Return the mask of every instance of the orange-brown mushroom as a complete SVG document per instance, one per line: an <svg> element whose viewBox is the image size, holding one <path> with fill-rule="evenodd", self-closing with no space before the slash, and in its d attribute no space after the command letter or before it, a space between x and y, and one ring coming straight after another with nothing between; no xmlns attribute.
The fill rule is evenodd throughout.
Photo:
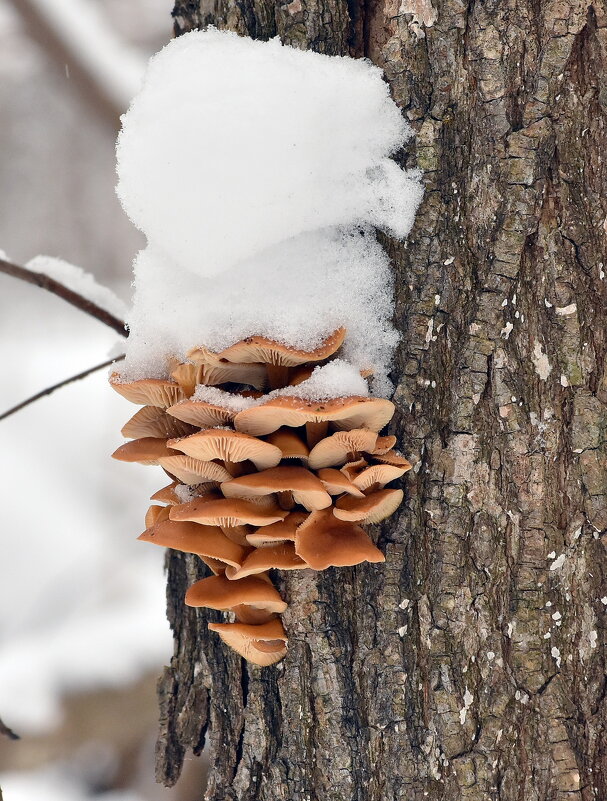
<svg viewBox="0 0 607 801"><path fill-rule="evenodd" d="M374 454L373 459L378 462L395 466L403 467L405 471L411 469L412 465L403 455L394 450L390 450L382 454Z"/></svg>
<svg viewBox="0 0 607 801"><path fill-rule="evenodd" d="M227 498L251 498L276 493L291 493L294 502L300 504L309 510L321 509L331 505L331 498L325 489L321 481L311 472L305 468L292 466L281 466L239 477L222 483L221 490Z"/></svg>
<svg viewBox="0 0 607 801"><path fill-rule="evenodd" d="M332 468L323 468L318 471L318 476L326 490L332 495L340 495L345 493L359 497L363 497L363 492L340 470Z"/></svg>
<svg viewBox="0 0 607 801"><path fill-rule="evenodd" d="M175 451L170 448L166 445L167 440L162 438L146 437L133 440L124 444L115 450L112 454L112 458L126 462L135 462L146 465L158 465L162 458L173 455L177 455Z"/></svg>
<svg viewBox="0 0 607 801"><path fill-rule="evenodd" d="M354 459L357 454L366 451L371 451L375 446L378 435L374 432L366 429L354 429L347 431L339 431L321 440L311 451L309 457L309 465L313 470L343 464Z"/></svg>
<svg viewBox="0 0 607 801"><path fill-rule="evenodd" d="M201 557L216 560L221 563L224 568L228 565L234 568L238 568L246 556L248 549L230 540L218 527L202 525L193 522L164 520L148 528L137 539L184 552L196 554Z"/></svg>
<svg viewBox="0 0 607 801"><path fill-rule="evenodd" d="M115 373L110 378L110 384L113 389L131 402L140 405L148 405L162 408L166 408L173 405L185 397L183 390L176 382L162 379L144 379L133 381L122 381L119 375Z"/></svg>
<svg viewBox="0 0 607 801"><path fill-rule="evenodd" d="M178 496L175 491L178 486L183 486L178 482L173 482L154 493L149 499L159 501L171 505L182 503L183 499Z"/></svg>
<svg viewBox="0 0 607 801"><path fill-rule="evenodd" d="M229 581L225 576L216 576L208 577L198 581L187 590L185 598L186 605L193 607L206 607L218 610L229 610L240 605L250 606L270 613L282 613L288 606L273 585L261 578L251 575L237 581Z"/></svg>
<svg viewBox="0 0 607 801"><path fill-rule="evenodd" d="M185 436L194 432L193 427L167 414L164 409L151 406L144 406L123 426L121 433L126 438L141 438L145 437L164 438L171 438Z"/></svg>
<svg viewBox="0 0 607 801"><path fill-rule="evenodd" d="M223 466L213 461L204 461L182 454L174 454L174 455L160 458L159 463L167 472L178 479L184 484L189 485L194 485L207 482L220 482L228 480L232 477L230 472Z"/></svg>
<svg viewBox="0 0 607 801"><path fill-rule="evenodd" d="M310 451L308 446L292 428L282 427L266 437L266 441L279 448L282 454L282 459L299 459L302 463L307 464Z"/></svg>
<svg viewBox="0 0 607 801"><path fill-rule="evenodd" d="M234 418L236 411L220 405L207 402L188 399L168 408L166 413L179 420L201 428L205 428L225 425L231 423Z"/></svg>
<svg viewBox="0 0 607 801"><path fill-rule="evenodd" d="M378 436L372 454L377 455L385 454L393 448L397 441L396 437L392 435L387 435L385 436Z"/></svg>
<svg viewBox="0 0 607 801"><path fill-rule="evenodd" d="M405 468L386 464L375 464L364 469L354 477L352 483L360 490L366 491L372 488L379 488L383 487L390 482L400 477L406 472Z"/></svg>
<svg viewBox="0 0 607 801"><path fill-rule="evenodd" d="M290 570L304 569L310 566L295 552L295 544L291 542L283 542L278 544L261 548L257 548L247 555L239 568L226 570L227 579L238 581L245 577L265 572L271 569Z"/></svg>
<svg viewBox="0 0 607 801"><path fill-rule="evenodd" d="M340 520L333 515L331 508L313 512L297 530L295 544L296 553L314 570L323 570L331 566L349 566L358 564L364 561L375 562L385 562L385 557L373 543L366 532L357 524Z"/></svg>
<svg viewBox="0 0 607 801"><path fill-rule="evenodd" d="M234 498L208 499L208 495L186 503L171 507L169 519L177 521L185 520L228 528L249 524L256 526L266 526L286 518L287 512L277 507L267 508L253 502Z"/></svg>
<svg viewBox="0 0 607 801"><path fill-rule="evenodd" d="M260 666L266 666L276 663L286 655L287 649L287 636L279 619L275 619L259 625L240 623L208 624L209 630L218 633L222 640L240 655L249 661Z"/></svg>
<svg viewBox="0 0 607 801"><path fill-rule="evenodd" d="M145 516L145 522L146 528L149 528L157 523L168 519L169 515L169 511L168 507L155 505L151 505L148 509Z"/></svg>
<svg viewBox="0 0 607 801"><path fill-rule="evenodd" d="M177 440L169 440L171 447L197 459L204 461L218 459L233 463L248 460L252 461L258 471L278 465L282 456L280 449L269 443L247 434L231 430L219 429L208 429Z"/></svg>
<svg viewBox="0 0 607 801"><path fill-rule="evenodd" d="M286 516L284 520L258 529L254 532L247 534L246 538L248 543L258 548L274 545L279 542L288 541L294 541L297 528L308 518L308 512L292 512Z"/></svg>
<svg viewBox="0 0 607 801"><path fill-rule="evenodd" d="M361 499L347 496L343 496L338 499L333 510L335 517L345 521L357 521L368 524L377 523L389 516L396 510L403 500L403 491L399 489L384 489L372 493Z"/></svg>
<svg viewBox="0 0 607 801"><path fill-rule="evenodd" d="M216 353L203 346L199 346L190 350L186 356L198 367L198 383L203 385L214 386L230 382L249 385L263 391L267 384L267 368L264 364L250 363L236 363L223 359Z"/></svg>

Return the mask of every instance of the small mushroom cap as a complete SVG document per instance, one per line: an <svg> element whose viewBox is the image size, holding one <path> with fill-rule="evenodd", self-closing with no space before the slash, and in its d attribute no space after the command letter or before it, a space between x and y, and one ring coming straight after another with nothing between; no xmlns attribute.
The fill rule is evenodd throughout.
<svg viewBox="0 0 607 801"><path fill-rule="evenodd" d="M356 428L367 428L377 433L390 419L394 411L394 404L385 399L354 396L326 401L312 401L290 396L279 396L262 404L239 412L234 419L234 425L238 430L257 436L270 434L282 426L298 427L308 423L332 422L339 430L348 430Z"/></svg>
<svg viewBox="0 0 607 801"><path fill-rule="evenodd" d="M189 398L194 392L197 384L201 382L203 367L190 363L180 363L170 373L171 378L177 382L182 389L185 396Z"/></svg>
<svg viewBox="0 0 607 801"><path fill-rule="evenodd" d="M375 485L382 487L394 480L399 478L407 471L402 467L398 467L386 464L376 464L363 469L353 480L353 484L361 490L366 490Z"/></svg>
<svg viewBox="0 0 607 801"><path fill-rule="evenodd" d="M179 479L179 481L187 485L194 485L209 482L222 482L230 479L231 475L227 469L218 463L211 461L204 461L182 454L175 454L171 456L163 457L159 460L159 464L169 473Z"/></svg>
<svg viewBox="0 0 607 801"><path fill-rule="evenodd" d="M379 455L384 454L391 450L395 445L397 440L395 436L391 435L387 435L385 436L378 436L374 449L371 453Z"/></svg>
<svg viewBox="0 0 607 801"><path fill-rule="evenodd" d="M173 482L154 493L150 498L152 500L161 501L160 502L172 505L181 503L182 501L176 493L175 490L177 486L181 486L179 482Z"/></svg>
<svg viewBox="0 0 607 801"><path fill-rule="evenodd" d="M264 624L256 625L241 623L230 623L218 624L212 623L208 625L209 630L217 632L222 640L248 661L261 666L266 666L276 663L286 655L287 649L287 636L279 619L274 619Z"/></svg>
<svg viewBox="0 0 607 801"><path fill-rule="evenodd" d="M238 569L246 555L247 549L235 543L225 536L218 527L201 525L191 522L178 522L170 520L164 520L147 529L139 536L139 540L184 552L220 561L224 569L227 564Z"/></svg>
<svg viewBox="0 0 607 801"><path fill-rule="evenodd" d="M248 543L258 548L262 548L271 545L288 540L294 541L297 528L307 519L309 513L303 512L291 512L284 520L259 529L254 532L247 534L246 538Z"/></svg>
<svg viewBox="0 0 607 801"><path fill-rule="evenodd" d="M202 345L189 351L187 357L198 366L197 383L212 386L229 382L250 385L259 390L263 390L267 383L267 369L265 365L252 363L234 363L221 358L218 354L211 351Z"/></svg>
<svg viewBox="0 0 607 801"><path fill-rule="evenodd" d="M169 511L168 507L155 505L151 505L148 509L145 516L145 522L146 528L149 528L157 523L168 519L169 515Z"/></svg>
<svg viewBox="0 0 607 801"><path fill-rule="evenodd" d="M323 468L318 471L318 476L326 490L332 495L340 495L344 493L358 497L364 497L363 493L342 471L332 468Z"/></svg>
<svg viewBox="0 0 607 801"><path fill-rule="evenodd" d="M366 429L353 429L348 431L340 431L321 440L312 450L309 457L309 464L312 469L319 469L346 463L351 456L360 452L373 450L378 435L374 432Z"/></svg>
<svg viewBox="0 0 607 801"><path fill-rule="evenodd" d="M202 428L225 425L231 423L236 413L235 411L219 405L209 403L204 401L184 400L172 406L167 409L167 414L183 422Z"/></svg>
<svg viewBox="0 0 607 801"><path fill-rule="evenodd" d="M274 586L263 579L253 576L248 576L237 582L230 581L224 576L214 576L205 578L197 582L188 589L185 596L185 604L192 607L206 607L218 610L227 610L239 605L246 605L274 613L284 612L287 606Z"/></svg>
<svg viewBox="0 0 607 801"><path fill-rule="evenodd" d="M177 521L187 520L204 524L230 528L246 524L261 526L269 525L285 518L288 513L278 507L266 508L252 502L233 498L209 499L207 495L187 503L171 507L170 519Z"/></svg>
<svg viewBox="0 0 607 801"><path fill-rule="evenodd" d="M162 379L144 379L128 382L122 382L118 374L114 373L110 378L110 384L114 390L131 402L140 405L148 405L156 407L165 408L173 405L185 397L183 390L176 382Z"/></svg>
<svg viewBox="0 0 607 801"><path fill-rule="evenodd" d="M252 461L259 471L279 464L282 454L279 448L247 434L230 430L208 429L178 440L170 440L171 447L197 459L205 461L215 459L220 459L231 462Z"/></svg>
<svg viewBox="0 0 607 801"><path fill-rule="evenodd" d="M292 466L281 466L239 477L222 483L221 490L226 497L233 498L247 498L266 495L273 493L289 491L293 493L294 500L309 510L321 509L331 505L331 497L326 491L322 483L315 475L305 468Z"/></svg>
<svg viewBox="0 0 607 801"><path fill-rule="evenodd" d="M399 489L384 489L370 494L363 499L343 496L337 500L333 512L336 518L347 521L357 521L368 524L377 523L391 515L401 503L403 498L403 491Z"/></svg>
<svg viewBox="0 0 607 801"><path fill-rule="evenodd" d="M390 450L383 454L374 454L373 459L378 462L395 466L403 467L406 472L411 469L412 465L403 455L394 450Z"/></svg>
<svg viewBox="0 0 607 801"><path fill-rule="evenodd" d="M279 448L282 454L282 459L298 459L307 464L310 450L308 446L292 428L282 427L281 428L267 436L266 441Z"/></svg>
<svg viewBox="0 0 607 801"><path fill-rule="evenodd" d="M368 466L368 462L364 458L360 458L360 459L347 463L340 468L340 472L341 472L351 481L364 469Z"/></svg>
<svg viewBox="0 0 607 801"><path fill-rule="evenodd" d="M328 336L319 347L309 351L297 349L276 341L258 336L248 337L227 348L218 354L220 358L242 363L259 362L275 366L294 367L306 363L323 361L336 352L344 341L346 331L341 327Z"/></svg>
<svg viewBox="0 0 607 801"><path fill-rule="evenodd" d="M142 438L133 440L122 445L114 451L111 458L126 462L135 462L147 465L155 465L159 464L161 458L167 457L173 455L177 455L175 451L166 446L167 439L148 437Z"/></svg>
<svg viewBox="0 0 607 801"><path fill-rule="evenodd" d="M295 551L295 545L291 542L284 542L279 544L253 550L244 560L240 567L226 572L227 577L231 580L240 580L245 577L264 572L274 568L282 570L291 570L304 569L308 567L306 563Z"/></svg>
<svg viewBox="0 0 607 801"><path fill-rule="evenodd" d="M351 566L365 561L374 562L383 562L386 558L373 543L366 532L358 524L342 521L333 516L331 508L313 512L297 530L295 545L296 553L314 570L323 570L331 566Z"/></svg>
<svg viewBox="0 0 607 801"><path fill-rule="evenodd" d="M126 438L141 438L145 437L164 438L169 438L185 436L193 432L193 427L169 415L161 408L150 406L144 406L123 426L121 433Z"/></svg>

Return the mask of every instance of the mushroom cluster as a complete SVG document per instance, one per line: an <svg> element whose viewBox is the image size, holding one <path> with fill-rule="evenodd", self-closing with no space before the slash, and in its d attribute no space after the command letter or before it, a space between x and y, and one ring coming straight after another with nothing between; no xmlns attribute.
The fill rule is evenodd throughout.
<svg viewBox="0 0 607 801"><path fill-rule="evenodd" d="M250 337L217 354L201 346L188 352L188 362L175 364L167 379L146 379L124 382L115 374L110 385L128 400L143 406L122 428L123 437L132 440L118 448L112 456L123 461L160 465L172 482L154 494L145 519L146 529L139 539L199 556L214 574L195 583L186 593L185 604L233 613L232 621L208 626L245 659L263 666L277 662L286 655L287 637L279 616L287 605L271 582L269 570L323 569L385 560L362 526L382 521L396 510L404 496L402 490L386 487L412 466L394 448L396 437L378 435L393 415L394 405L386 399L355 395L317 402L288 392L311 375L313 368L335 357L346 333L340 328L313 351L298 350L261 337ZM196 399L199 386L220 388L213 400Z"/></svg>

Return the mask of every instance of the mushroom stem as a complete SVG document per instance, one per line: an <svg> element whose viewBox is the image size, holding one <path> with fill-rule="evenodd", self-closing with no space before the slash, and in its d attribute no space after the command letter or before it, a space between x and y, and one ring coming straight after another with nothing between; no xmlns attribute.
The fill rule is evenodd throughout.
<svg viewBox="0 0 607 801"><path fill-rule="evenodd" d="M289 511L294 508L295 504L292 491L282 491L277 493L278 497L278 503L281 509Z"/></svg>
<svg viewBox="0 0 607 801"><path fill-rule="evenodd" d="M328 422L324 421L319 423L311 422L306 422L306 434L308 447L311 449L322 439L326 436L328 428Z"/></svg>
<svg viewBox="0 0 607 801"><path fill-rule="evenodd" d="M234 477L238 477L244 474L245 470L245 465L249 462L235 462L227 460L224 460L224 465L227 471Z"/></svg>
<svg viewBox="0 0 607 801"><path fill-rule="evenodd" d="M271 390L282 388L288 385L289 381L289 367L281 365L268 364L267 367L268 379L269 385Z"/></svg>

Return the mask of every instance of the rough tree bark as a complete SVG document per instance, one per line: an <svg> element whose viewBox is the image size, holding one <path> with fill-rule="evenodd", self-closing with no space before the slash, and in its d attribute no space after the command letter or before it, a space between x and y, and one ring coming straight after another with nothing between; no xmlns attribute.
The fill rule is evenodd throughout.
<svg viewBox="0 0 607 801"><path fill-rule="evenodd" d="M482 801L604 801L607 797L605 639L607 588L604 584L607 518L606 215L607 16L605 3L577 0L341 0L183 0L174 10L177 33L210 24L327 53L367 56L384 69L394 98L418 134L401 159L424 170L427 192L407 245L384 240L394 261L398 325L403 336L394 373L398 414L394 430L416 469L405 477L406 500L401 512L376 531L386 564L281 576L280 585L291 605L284 619L290 635L288 658L274 669L248 667L206 631L206 621L219 615L183 608L184 587L203 575L194 557L169 556L169 615L175 634L175 658L160 682L162 718L158 757L158 777L169 785L177 779L186 749L200 750L207 737L212 769L206 798L215 801Z"/></svg>

